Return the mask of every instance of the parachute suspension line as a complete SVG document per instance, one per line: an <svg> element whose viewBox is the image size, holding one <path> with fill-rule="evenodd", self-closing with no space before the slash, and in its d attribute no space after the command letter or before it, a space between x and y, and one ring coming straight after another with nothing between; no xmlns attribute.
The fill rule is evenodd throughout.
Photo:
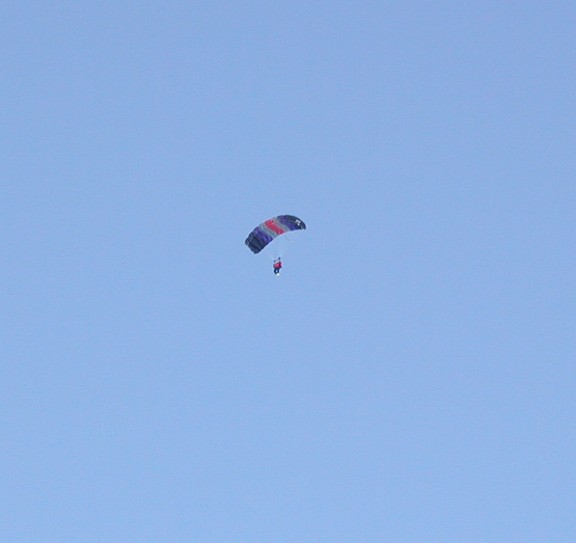
<svg viewBox="0 0 576 543"><path fill-rule="evenodd" d="M280 258L284 257L286 252L285 237L278 237L275 241L270 247L270 257L274 262Z"/></svg>

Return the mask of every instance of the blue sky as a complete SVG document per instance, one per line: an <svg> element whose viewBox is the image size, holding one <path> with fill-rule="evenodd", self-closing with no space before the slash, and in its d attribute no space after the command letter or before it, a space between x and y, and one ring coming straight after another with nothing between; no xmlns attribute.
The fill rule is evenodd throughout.
<svg viewBox="0 0 576 543"><path fill-rule="evenodd" d="M575 185L576 7L570 2L205 1L6 2L3 8L0 99L1 244L0 539L13 543L186 542L572 543L576 540L575 393ZM270 248L255 256L244 245L245 236L262 220L281 213L297 214L309 225L286 246L282 277L272 275Z"/></svg>

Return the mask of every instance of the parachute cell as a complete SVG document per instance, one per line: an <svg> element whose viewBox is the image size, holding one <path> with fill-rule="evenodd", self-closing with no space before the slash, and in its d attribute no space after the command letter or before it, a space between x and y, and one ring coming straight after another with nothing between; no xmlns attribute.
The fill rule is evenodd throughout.
<svg viewBox="0 0 576 543"><path fill-rule="evenodd" d="M265 221L255 228L249 235L245 241L245 243L253 253L257 254L273 240L278 236L290 231L307 229L305 223L297 217L290 215L281 215Z"/></svg>

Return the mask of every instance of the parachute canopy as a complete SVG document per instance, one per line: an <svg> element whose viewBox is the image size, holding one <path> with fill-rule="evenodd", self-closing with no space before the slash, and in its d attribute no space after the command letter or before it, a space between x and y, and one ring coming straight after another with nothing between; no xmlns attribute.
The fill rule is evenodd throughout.
<svg viewBox="0 0 576 543"><path fill-rule="evenodd" d="M258 253L274 239L278 236L287 232L297 230L302 230L306 229L305 223L297 217L290 215L281 215L265 221L255 228L249 235L245 241L245 243L254 254Z"/></svg>

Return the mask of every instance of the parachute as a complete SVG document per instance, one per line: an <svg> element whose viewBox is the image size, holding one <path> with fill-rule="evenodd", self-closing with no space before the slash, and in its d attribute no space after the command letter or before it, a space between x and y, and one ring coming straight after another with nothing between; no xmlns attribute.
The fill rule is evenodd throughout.
<svg viewBox="0 0 576 543"><path fill-rule="evenodd" d="M253 230L246 239L245 243L252 252L257 254L278 236L290 231L307 229L305 223L297 217L290 215L281 215L267 220L262 223Z"/></svg>

